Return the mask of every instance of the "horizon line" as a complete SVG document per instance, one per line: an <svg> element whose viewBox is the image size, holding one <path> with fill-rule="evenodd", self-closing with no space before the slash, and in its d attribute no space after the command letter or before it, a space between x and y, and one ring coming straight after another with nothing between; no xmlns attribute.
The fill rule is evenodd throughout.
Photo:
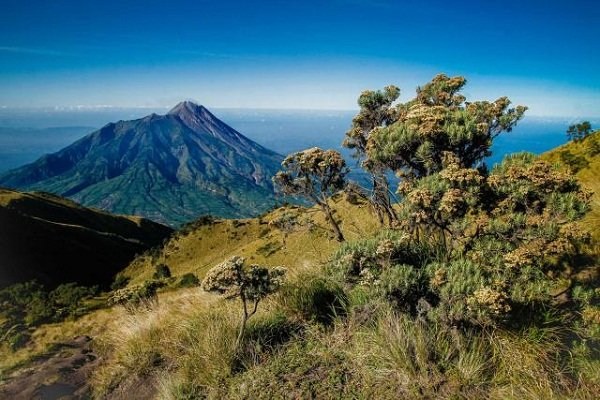
<svg viewBox="0 0 600 400"><path fill-rule="evenodd" d="M219 110L237 110L260 111L308 112L357 112L360 108L314 108L292 107L251 107L229 106L212 106L208 107L199 102L188 100L183 100L172 106L161 106L137 105L133 106L115 105L77 105L55 106L14 106L0 105L0 111L28 111L32 112L36 111L67 112L97 112L115 110L152 110L163 109L168 111L183 101L191 101L208 109ZM575 116L571 115L528 114L524 117L544 118L567 119L579 120L588 118L591 119L600 119L600 115Z"/></svg>

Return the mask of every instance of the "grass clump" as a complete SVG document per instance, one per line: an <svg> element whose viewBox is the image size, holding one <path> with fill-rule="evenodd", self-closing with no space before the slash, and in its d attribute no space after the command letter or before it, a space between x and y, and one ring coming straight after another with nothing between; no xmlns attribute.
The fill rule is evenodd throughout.
<svg viewBox="0 0 600 400"><path fill-rule="evenodd" d="M278 296L278 302L289 314L306 321L315 322L324 325L330 325L336 317L344 314L348 303L347 296L339 283L313 273L303 273L296 277L293 282L287 284L282 287Z"/></svg>
<svg viewBox="0 0 600 400"><path fill-rule="evenodd" d="M198 277L195 274L191 273L187 273L183 275L182 275L177 284L178 287L183 288L195 287L200 285L200 281Z"/></svg>

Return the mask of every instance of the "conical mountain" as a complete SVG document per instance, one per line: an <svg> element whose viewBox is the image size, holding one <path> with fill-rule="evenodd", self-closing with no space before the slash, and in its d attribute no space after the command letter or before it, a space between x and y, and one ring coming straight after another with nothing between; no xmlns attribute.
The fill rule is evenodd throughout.
<svg viewBox="0 0 600 400"><path fill-rule="evenodd" d="M178 225L205 214L227 217L244 217L258 214L276 203L271 178L278 169L283 157L250 140L217 118L205 108L190 102L182 102L165 115L154 114L136 120L111 123L53 154L46 155L32 163L8 172L0 177L0 186L18 189L45 191L70 198L82 204L121 214L138 215L171 225Z"/></svg>

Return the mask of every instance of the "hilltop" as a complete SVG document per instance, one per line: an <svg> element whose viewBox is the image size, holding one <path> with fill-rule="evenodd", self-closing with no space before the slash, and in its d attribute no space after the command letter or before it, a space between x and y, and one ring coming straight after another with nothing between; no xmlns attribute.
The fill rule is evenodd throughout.
<svg viewBox="0 0 600 400"><path fill-rule="evenodd" d="M278 169L283 157L250 140L220 120L204 107L190 102L181 102L165 115L153 114L136 120L111 123L55 153L44 156L32 163L0 175L0 186L24 190L44 191L70 198L84 205L98 208L115 213L141 216L170 225L179 225L206 214L232 218L253 216L276 204L271 178Z"/></svg>

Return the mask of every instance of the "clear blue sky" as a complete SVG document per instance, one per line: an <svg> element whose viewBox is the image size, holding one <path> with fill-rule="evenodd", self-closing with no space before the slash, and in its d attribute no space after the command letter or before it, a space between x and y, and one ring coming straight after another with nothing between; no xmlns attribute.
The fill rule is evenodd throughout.
<svg viewBox="0 0 600 400"><path fill-rule="evenodd" d="M439 1L338 0L303 1L277 0L264 1L194 0L190 1L2 0L0 15L0 107L99 105L130 106L169 106L183 99L194 99L210 107L317 108L351 109L361 90L379 88L392 82L402 88L404 99L414 92L414 88L439 72L465 75L470 82L466 93L476 99L490 99L502 95L529 106L533 115L600 116L600 1L519 0Z"/></svg>

